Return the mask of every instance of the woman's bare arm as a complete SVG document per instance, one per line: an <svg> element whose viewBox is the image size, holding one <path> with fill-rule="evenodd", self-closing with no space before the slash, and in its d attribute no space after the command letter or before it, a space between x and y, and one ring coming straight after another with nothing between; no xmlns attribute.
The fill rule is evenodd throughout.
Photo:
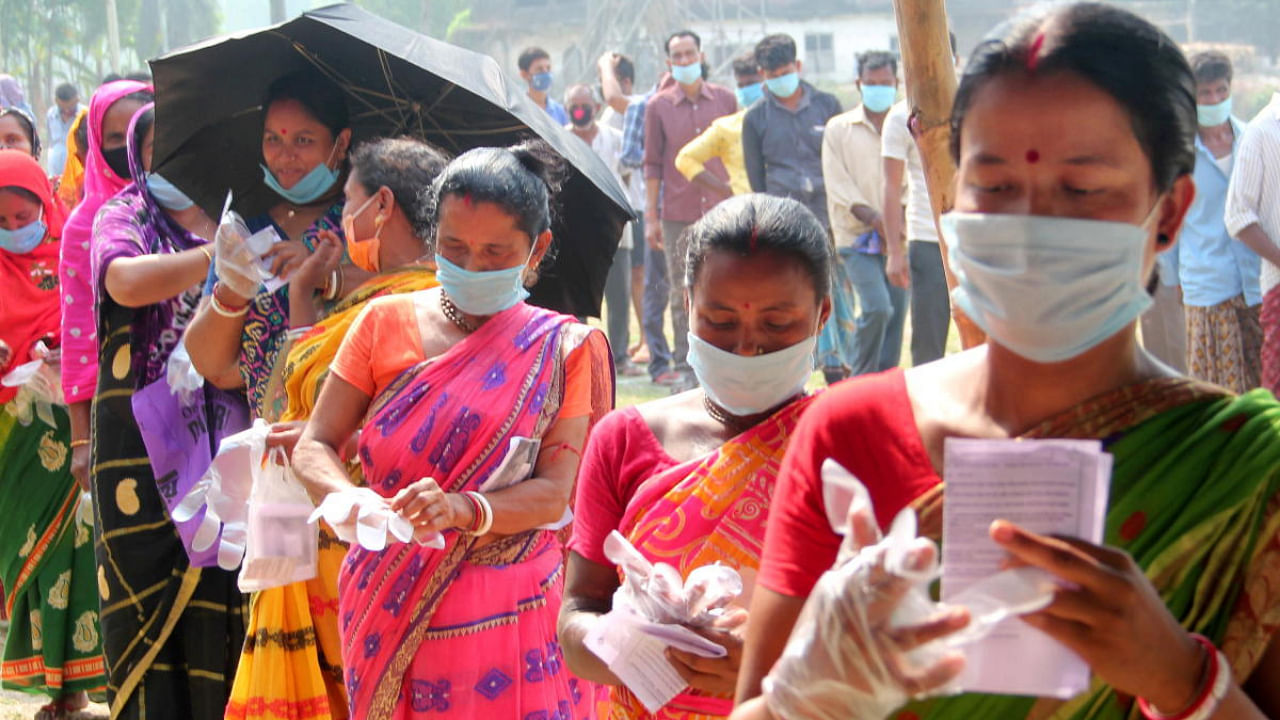
<svg viewBox="0 0 1280 720"><path fill-rule="evenodd" d="M805 603L805 598L787 596L757 585L752 598L750 613L751 620L747 627L747 639L737 685L736 702L742 703L760 694L762 681L777 660L781 656L793 628Z"/></svg>
<svg viewBox="0 0 1280 720"><path fill-rule="evenodd" d="M347 442L363 419L371 400L364 392L331 372L325 381L313 412L295 446L292 455L293 469L314 500L320 501L330 493L349 489L353 486L338 452Z"/></svg>
<svg viewBox="0 0 1280 720"><path fill-rule="evenodd" d="M210 261L209 250L199 247L175 253L153 254L117 258L111 261L107 267L104 280L104 286L109 296L119 305L129 308L138 308L166 301L191 289L206 278Z"/></svg>
<svg viewBox="0 0 1280 720"><path fill-rule="evenodd" d="M570 551L562 606L559 615L558 634L567 664L577 677L600 684L621 685L620 681L594 653L585 646L584 639L600 616L610 611L612 604L612 596L619 586L617 569L599 564Z"/></svg>

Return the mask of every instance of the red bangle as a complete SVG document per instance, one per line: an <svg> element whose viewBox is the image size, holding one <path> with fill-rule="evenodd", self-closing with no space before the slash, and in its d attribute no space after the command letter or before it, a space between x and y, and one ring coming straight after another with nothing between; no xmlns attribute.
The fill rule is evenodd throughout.
<svg viewBox="0 0 1280 720"><path fill-rule="evenodd" d="M1138 703L1140 711L1146 720L1185 720L1197 712L1211 697L1218 675L1222 670L1218 661L1218 650L1209 639L1199 633L1192 633L1191 637L1204 648L1208 656L1209 668L1201 689L1194 701L1187 707L1176 714L1170 715L1162 714L1156 709L1144 698L1138 697Z"/></svg>
<svg viewBox="0 0 1280 720"><path fill-rule="evenodd" d="M248 307L252 300L247 301L240 305L235 305L221 300L217 298L217 294L220 287L222 287L221 282L215 282L211 295L213 299L217 299L220 304L225 308L232 311L238 311Z"/></svg>
<svg viewBox="0 0 1280 720"><path fill-rule="evenodd" d="M479 528L482 521L481 515L482 511L478 501L470 494L465 492L460 494L467 500L473 511L473 522L463 531L473 535Z"/></svg>

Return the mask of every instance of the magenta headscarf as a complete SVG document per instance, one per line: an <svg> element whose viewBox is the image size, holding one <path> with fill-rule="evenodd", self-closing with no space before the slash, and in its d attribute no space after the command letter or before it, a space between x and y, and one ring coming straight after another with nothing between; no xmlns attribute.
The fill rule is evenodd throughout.
<svg viewBox="0 0 1280 720"><path fill-rule="evenodd" d="M84 193L83 199L70 215L63 233L60 268L60 282L62 290L62 384L68 404L90 400L95 390L98 364L95 302L91 283L90 250L93 222L100 207L109 199L129 184L130 180L117 177L101 154L102 126L108 110L120 99L137 92L152 92L152 86L134 81L122 80L103 85L94 93L89 106L88 147L86 155Z"/></svg>

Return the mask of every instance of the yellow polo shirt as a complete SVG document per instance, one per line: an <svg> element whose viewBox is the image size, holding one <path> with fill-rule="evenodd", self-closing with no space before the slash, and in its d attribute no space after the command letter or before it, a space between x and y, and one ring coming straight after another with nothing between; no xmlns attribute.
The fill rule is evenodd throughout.
<svg viewBox="0 0 1280 720"><path fill-rule="evenodd" d="M706 130L683 147L674 159L675 168L689 181L705 170L706 163L714 158L720 158L729 175L729 183L735 195L750 193L751 189L745 169L741 137L746 109L716 119Z"/></svg>

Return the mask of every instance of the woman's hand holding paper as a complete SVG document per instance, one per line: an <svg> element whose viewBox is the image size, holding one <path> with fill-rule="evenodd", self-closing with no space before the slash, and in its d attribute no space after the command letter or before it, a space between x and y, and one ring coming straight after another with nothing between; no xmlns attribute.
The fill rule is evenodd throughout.
<svg viewBox="0 0 1280 720"><path fill-rule="evenodd" d="M1023 616L1023 621L1054 638L1081 656L1097 675L1120 692L1145 698L1159 708L1175 712L1191 704L1200 685L1206 658L1203 649L1173 617L1141 570L1127 552L1070 538L1048 537L1032 533L1006 521L995 521L990 530L992 539L1013 555L1013 562L1041 568L1069 583L1058 590L1052 603L1041 611Z"/></svg>
<svg viewBox="0 0 1280 720"><path fill-rule="evenodd" d="M745 636L745 627L749 614L741 608L732 608L715 620L710 627L702 628L690 627L693 631L705 638L725 648L727 655L721 658L710 658L673 648L666 649L667 658L693 689L716 695L731 695L734 690L740 665Z"/></svg>

